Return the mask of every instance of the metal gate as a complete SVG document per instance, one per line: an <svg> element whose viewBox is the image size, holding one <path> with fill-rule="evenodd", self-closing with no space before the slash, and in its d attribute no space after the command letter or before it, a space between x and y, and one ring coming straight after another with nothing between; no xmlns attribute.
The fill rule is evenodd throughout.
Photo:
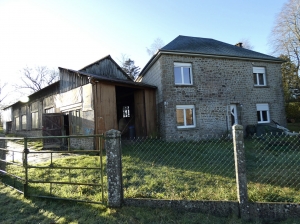
<svg viewBox="0 0 300 224"><path fill-rule="evenodd" d="M106 161L101 144L102 144L104 137L103 135L88 135L86 136L67 136L29 137L24 139L23 161L15 165L22 167L22 174L17 178L23 182L23 189L17 189L27 197L34 197L65 200L101 204L106 205L107 198L106 175L104 172L104 168ZM95 144L97 148L94 150L73 150L69 146L67 151L60 151L46 150L36 151L30 149L30 142L38 140L43 141L52 139L50 138L56 138L65 139L70 143L70 138L91 139L91 141L98 141L99 143ZM15 176L14 171L16 167L11 162L5 160L6 168L10 172L10 176ZM79 162L85 160L88 162L82 166L78 165ZM3 183L5 183L5 176L1 177ZM57 158L65 158L61 160ZM8 166L13 165L12 168ZM59 162L64 161L64 163Z"/></svg>

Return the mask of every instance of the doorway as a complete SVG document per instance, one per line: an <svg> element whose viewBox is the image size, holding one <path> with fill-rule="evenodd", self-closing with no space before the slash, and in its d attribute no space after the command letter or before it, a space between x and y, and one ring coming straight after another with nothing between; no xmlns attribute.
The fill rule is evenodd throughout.
<svg viewBox="0 0 300 224"><path fill-rule="evenodd" d="M231 126L236 125L234 124L238 124L239 121L238 120L237 105L235 104L231 104L230 107L230 118Z"/></svg>

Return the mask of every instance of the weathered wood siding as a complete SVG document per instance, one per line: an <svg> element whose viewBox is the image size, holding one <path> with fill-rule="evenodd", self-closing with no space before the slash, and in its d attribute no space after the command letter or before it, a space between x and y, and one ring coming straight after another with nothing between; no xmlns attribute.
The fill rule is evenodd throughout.
<svg viewBox="0 0 300 224"><path fill-rule="evenodd" d="M155 90L146 89L145 92L145 106L146 120L147 132L147 136L153 135L154 137L157 133L157 128L156 130L157 125L156 120L156 97Z"/></svg>
<svg viewBox="0 0 300 224"><path fill-rule="evenodd" d="M135 125L136 137L140 137L147 136L146 118L145 115L145 103L144 90L136 90L134 93L135 111Z"/></svg>
<svg viewBox="0 0 300 224"><path fill-rule="evenodd" d="M60 92L62 93L78 87L89 83L88 77L86 76L79 75L75 73L67 71L63 69L60 69Z"/></svg>
<svg viewBox="0 0 300 224"><path fill-rule="evenodd" d="M105 76L105 77L114 78L125 80L131 80L126 76L125 76L123 72L120 69L114 62L109 59L104 59L96 63L91 65L79 71L82 71L96 75Z"/></svg>
<svg viewBox="0 0 300 224"><path fill-rule="evenodd" d="M95 111L96 133L98 134L102 134L111 129L118 129L117 122L116 100L115 87L115 86L102 83L97 83L95 86L94 90L95 100L95 106L94 104Z"/></svg>

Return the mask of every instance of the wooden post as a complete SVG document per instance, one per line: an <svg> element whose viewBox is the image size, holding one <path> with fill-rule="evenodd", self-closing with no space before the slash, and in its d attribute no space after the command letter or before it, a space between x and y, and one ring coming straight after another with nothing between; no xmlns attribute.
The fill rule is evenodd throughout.
<svg viewBox="0 0 300 224"><path fill-rule="evenodd" d="M110 130L106 132L105 142L105 146L107 158L107 170L108 192L108 206L111 207L121 207L123 199L122 176L121 152L121 132L116 130Z"/></svg>
<svg viewBox="0 0 300 224"><path fill-rule="evenodd" d="M3 160L1 161L0 162L0 170L1 170L5 171L6 169L6 150L5 152L6 148L6 140L4 139L0 139L0 160ZM5 137L5 135L4 134L0 134L0 137ZM1 171L0 174L3 174Z"/></svg>
<svg viewBox="0 0 300 224"><path fill-rule="evenodd" d="M245 156L244 145L243 126L239 125L234 125L233 128L233 138L234 150L235 166L236 174L237 194L240 211L240 215L243 220L248 220L250 219L249 210L248 199L247 186L246 169Z"/></svg>

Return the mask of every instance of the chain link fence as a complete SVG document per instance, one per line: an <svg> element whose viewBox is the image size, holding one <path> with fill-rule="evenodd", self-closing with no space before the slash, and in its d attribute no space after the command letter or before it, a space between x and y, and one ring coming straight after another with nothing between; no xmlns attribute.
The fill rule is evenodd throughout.
<svg viewBox="0 0 300 224"><path fill-rule="evenodd" d="M237 200L235 173L233 143L232 139L221 136L202 136L201 139L197 139L193 141L179 141L175 138L167 141L156 138L147 138L122 141L123 190L124 189L124 198L143 198L183 200L183 199L194 200Z"/></svg>
<svg viewBox="0 0 300 224"><path fill-rule="evenodd" d="M255 136L245 139L245 150L247 169L248 190L249 200L255 202L289 202L300 203L300 135L296 135L291 136L280 133L269 133L259 136Z"/></svg>

